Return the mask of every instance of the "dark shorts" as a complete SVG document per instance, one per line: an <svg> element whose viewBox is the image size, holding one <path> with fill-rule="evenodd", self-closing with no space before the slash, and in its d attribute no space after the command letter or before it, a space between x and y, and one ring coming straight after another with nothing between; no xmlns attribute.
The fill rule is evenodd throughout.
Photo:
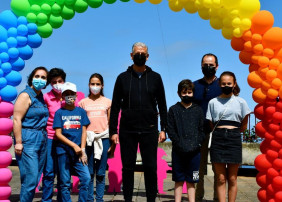
<svg viewBox="0 0 282 202"><path fill-rule="evenodd" d="M192 183L197 183L199 180L199 176L200 156L200 151L183 153L177 152L173 150L172 151L172 180L176 182L182 182L186 181Z"/></svg>
<svg viewBox="0 0 282 202"><path fill-rule="evenodd" d="M227 163L238 164L242 163L242 146L240 129L239 128L233 129L217 128L213 133L212 138L212 140L210 152L211 162L216 163Z"/></svg>

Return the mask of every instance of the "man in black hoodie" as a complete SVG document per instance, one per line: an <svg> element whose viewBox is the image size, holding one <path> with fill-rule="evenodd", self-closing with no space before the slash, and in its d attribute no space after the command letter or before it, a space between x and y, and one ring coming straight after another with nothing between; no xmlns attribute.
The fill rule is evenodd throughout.
<svg viewBox="0 0 282 202"><path fill-rule="evenodd" d="M120 74L117 78L114 89L112 103L110 118L110 137L113 143L118 144L120 142L122 165L123 189L124 201L132 201L134 178L134 170L136 162L137 148L139 143L144 172L147 202L154 202L157 194L157 152L158 142L162 142L166 140L165 130L167 118L167 108L166 104L164 86L160 75L147 66L145 64L149 56L147 47L144 43L138 42L132 46L131 60L135 63L128 67L127 71ZM158 112L157 108L158 107L160 116L161 132L158 134ZM119 137L117 133L118 117L121 109L121 116L119 130Z"/></svg>

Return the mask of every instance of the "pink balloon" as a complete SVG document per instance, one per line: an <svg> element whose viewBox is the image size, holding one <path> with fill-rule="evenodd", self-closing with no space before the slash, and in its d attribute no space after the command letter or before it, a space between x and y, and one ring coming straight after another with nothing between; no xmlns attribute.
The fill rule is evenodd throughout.
<svg viewBox="0 0 282 202"><path fill-rule="evenodd" d="M12 103L10 102L9 102L4 101L0 102L0 115L1 119L2 117L4 118L11 117L13 114L13 109L14 107Z"/></svg>
<svg viewBox="0 0 282 202"><path fill-rule="evenodd" d="M0 151L5 151L9 149L12 145L12 138L10 136L6 135L0 135Z"/></svg>
<svg viewBox="0 0 282 202"><path fill-rule="evenodd" d="M4 168L8 167L11 163L12 162L12 158L11 154L7 151L0 151L0 168Z"/></svg>
<svg viewBox="0 0 282 202"><path fill-rule="evenodd" d="M6 168L0 168L0 189L1 191L1 186L4 186L9 185L7 184L11 181L12 177L12 173L10 169Z"/></svg>
<svg viewBox="0 0 282 202"><path fill-rule="evenodd" d="M9 198L11 194L12 190L10 186L1 186L0 189L1 190L0 193L0 200L5 200Z"/></svg>
<svg viewBox="0 0 282 202"><path fill-rule="evenodd" d="M11 119L7 118L0 118L0 124L1 122L0 131L0 135L7 135L12 132L13 128L13 121Z"/></svg>

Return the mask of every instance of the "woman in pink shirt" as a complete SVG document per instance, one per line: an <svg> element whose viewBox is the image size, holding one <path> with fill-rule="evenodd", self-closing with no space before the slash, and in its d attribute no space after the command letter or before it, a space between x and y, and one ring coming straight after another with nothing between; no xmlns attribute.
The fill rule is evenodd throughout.
<svg viewBox="0 0 282 202"><path fill-rule="evenodd" d="M103 78L100 74L96 73L92 74L89 80L89 96L79 102L80 107L86 110L89 119L91 123L87 128L87 144L86 151L88 158L88 166L91 177L91 180L89 184L87 201L94 201L94 175L96 172L96 196L95 198L97 202L103 201L104 192L105 188L105 173L107 165L107 160L108 158L107 153L110 147L109 135L108 128L109 117L111 104L111 100L105 97L104 98L103 89L104 85Z"/></svg>
<svg viewBox="0 0 282 202"><path fill-rule="evenodd" d="M49 113L49 118L47 122L47 133L48 137L47 144L47 157L43 172L43 187L42 202L52 201L54 180L56 168L57 168L57 164L56 151L55 152L57 142L55 134L55 130L53 128L53 124L55 112L66 104L62 99L61 91L61 87L65 82L66 77L66 73L62 69L58 68L52 68L49 73L47 79L48 83L52 86L52 90L44 95L44 100L47 105ZM77 92L76 106L78 106L78 102L86 96L81 92ZM60 192L58 189L58 201L60 201Z"/></svg>

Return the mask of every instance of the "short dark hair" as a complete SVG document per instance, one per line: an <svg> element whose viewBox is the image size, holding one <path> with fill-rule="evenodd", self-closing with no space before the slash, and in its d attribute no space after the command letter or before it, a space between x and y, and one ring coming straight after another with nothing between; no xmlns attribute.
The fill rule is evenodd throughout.
<svg viewBox="0 0 282 202"><path fill-rule="evenodd" d="M89 79L89 85L90 83L92 78L98 78L103 86L104 84L104 83L102 75L98 73L95 73L91 75ZM104 96L103 89L102 87L100 93L103 97ZM89 95L88 96L92 95L91 94L90 88L89 90Z"/></svg>
<svg viewBox="0 0 282 202"><path fill-rule="evenodd" d="M47 76L48 79L48 71L45 67L41 66L38 66L40 67L36 67L29 75L28 78L28 82L27 82L30 87L32 86L32 81L35 74L38 70L44 70L46 72ZM45 89L46 87L48 84L48 83L47 81L47 85L44 87Z"/></svg>
<svg viewBox="0 0 282 202"><path fill-rule="evenodd" d="M240 92L240 88L236 80L235 74L234 73L229 71L227 71L223 72L220 76L219 81L219 85L220 85L222 77L227 75L228 76L234 77L233 78L235 84L236 82L236 85L233 90L233 94L236 96L238 96Z"/></svg>
<svg viewBox="0 0 282 202"><path fill-rule="evenodd" d="M202 58L201 63L202 65L204 57L209 56L213 56L215 59L216 66L218 66L218 60L217 56L211 53L209 53L205 54Z"/></svg>
<svg viewBox="0 0 282 202"><path fill-rule="evenodd" d="M66 75L66 74L63 69L59 68L52 68L49 72L47 79L47 83L50 84L52 79L56 77L61 77L65 83Z"/></svg>
<svg viewBox="0 0 282 202"><path fill-rule="evenodd" d="M181 95L181 92L184 90L192 90L194 93L194 85L192 81L188 79L185 79L181 81L178 85L178 95Z"/></svg>

